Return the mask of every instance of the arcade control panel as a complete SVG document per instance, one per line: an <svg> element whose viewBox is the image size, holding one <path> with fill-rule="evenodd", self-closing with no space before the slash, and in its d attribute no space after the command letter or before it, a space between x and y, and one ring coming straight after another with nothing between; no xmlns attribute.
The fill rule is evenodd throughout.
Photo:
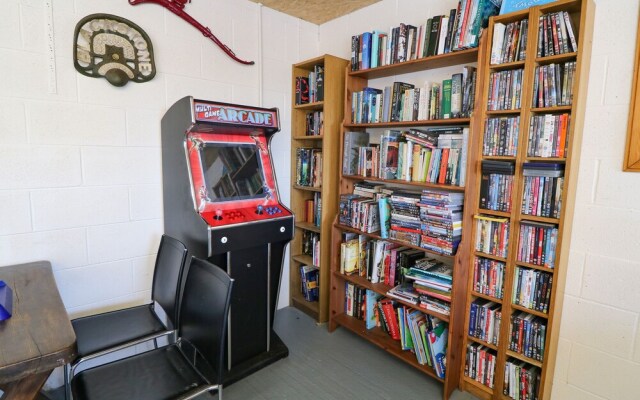
<svg viewBox="0 0 640 400"><path fill-rule="evenodd" d="M263 205L259 205L240 208L229 208L227 209L219 208L212 212L204 212L201 214L210 227L219 227L250 222L257 222L281 217L285 217L293 215L289 211L277 205Z"/></svg>

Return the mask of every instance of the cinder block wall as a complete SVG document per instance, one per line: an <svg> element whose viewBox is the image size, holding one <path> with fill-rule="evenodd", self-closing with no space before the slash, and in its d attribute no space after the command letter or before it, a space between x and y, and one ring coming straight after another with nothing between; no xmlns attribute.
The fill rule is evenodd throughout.
<svg viewBox="0 0 640 400"><path fill-rule="evenodd" d="M49 93L47 60L46 9L42 0L2 0L0 8L0 266L42 259L51 260L64 303L72 317L148 301L155 253L163 230L161 181L160 120L165 110L177 100L187 95L205 99L259 106L259 48L263 51L263 106L280 108L282 132L275 136L273 144L274 160L282 197L287 203L289 198L291 64L318 55L317 26L246 1L225 0L195 1L185 6L188 12L208 27L241 58L257 61L256 66L243 66L231 60L212 42L181 19L159 6L151 4L131 6L126 1L102 0L53 0L56 93ZM73 34L76 22L92 13L108 13L127 18L142 27L149 35L153 44L158 73L151 82L140 84L130 83L123 88L115 88L104 80L85 77L75 71L72 59ZM288 304L288 278L282 284L281 307ZM263 19L261 44L259 28L260 12Z"/></svg>

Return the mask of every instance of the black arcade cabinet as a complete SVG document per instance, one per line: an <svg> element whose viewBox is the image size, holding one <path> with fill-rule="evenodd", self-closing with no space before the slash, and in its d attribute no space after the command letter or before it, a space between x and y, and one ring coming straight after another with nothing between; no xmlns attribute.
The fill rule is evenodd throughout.
<svg viewBox="0 0 640 400"><path fill-rule="evenodd" d="M234 280L228 328L226 357L227 367L224 384L228 385L288 355L288 349L273 330L273 325L285 247L293 237L294 219L292 212L280 202L270 150L271 136L280 130L277 108L267 109L206 101L185 97L174 104L162 118L162 148L164 223L165 232L184 242L192 255L207 259L225 270Z"/></svg>

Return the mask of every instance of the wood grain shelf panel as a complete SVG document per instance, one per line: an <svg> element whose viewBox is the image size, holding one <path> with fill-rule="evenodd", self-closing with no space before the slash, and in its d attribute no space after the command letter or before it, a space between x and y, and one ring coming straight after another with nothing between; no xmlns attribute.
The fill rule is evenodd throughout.
<svg viewBox="0 0 640 400"><path fill-rule="evenodd" d="M366 177L358 175L343 175L342 177L346 179L363 180L373 182L378 182L391 184L398 185L406 185L419 187L423 188L438 189L457 192L464 192L465 187L443 184L432 183L426 182L420 182L400 180L389 179L385 179L374 177Z"/></svg>
<svg viewBox="0 0 640 400"><path fill-rule="evenodd" d="M415 121L384 122L372 123L358 123L346 122L343 124L345 128L391 128L398 127L431 126L465 125L470 124L470 118L451 118L449 119L421 120Z"/></svg>

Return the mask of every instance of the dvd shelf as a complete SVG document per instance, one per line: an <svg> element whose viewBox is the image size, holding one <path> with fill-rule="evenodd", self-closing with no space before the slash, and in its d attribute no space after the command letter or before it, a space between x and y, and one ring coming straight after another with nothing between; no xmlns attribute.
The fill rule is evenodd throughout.
<svg viewBox="0 0 640 400"><path fill-rule="evenodd" d="M329 55L325 55L293 65L292 69L291 160L292 169L291 208L296 215L295 234L290 247L290 299L291 305L305 312L319 322L325 322L328 318L330 240L332 219L337 210L337 183L340 124L343 118L343 94L345 70L348 61Z"/></svg>
<svg viewBox="0 0 640 400"><path fill-rule="evenodd" d="M589 0L561 0L490 18L486 41L493 46L479 62L480 105L471 124L483 127L475 174L477 197L473 204L465 204L465 212L473 215L474 227L469 244L471 253L464 333L464 364L461 368L461 388L483 399L549 399L551 394L568 257L582 125L584 116L587 76L593 20L593 3Z"/></svg>

